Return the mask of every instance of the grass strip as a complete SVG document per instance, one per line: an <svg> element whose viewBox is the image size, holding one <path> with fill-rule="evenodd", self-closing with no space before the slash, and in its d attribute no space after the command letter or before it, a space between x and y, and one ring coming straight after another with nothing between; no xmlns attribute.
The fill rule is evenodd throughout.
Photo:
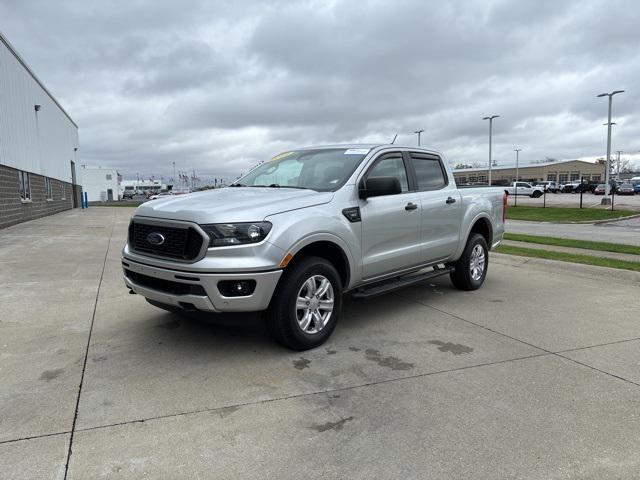
<svg viewBox="0 0 640 480"><path fill-rule="evenodd" d="M638 255L640 255L640 247L632 245L591 241L532 235L511 233L505 233L504 238L506 240L516 241L546 245L576 248L599 251L611 252Z"/></svg>
<svg viewBox="0 0 640 480"><path fill-rule="evenodd" d="M539 207L521 206L509 206L507 212L508 219L518 220L560 222L569 223L580 221L590 221L623 218L627 216L638 214L639 212L627 210L608 210L589 208L580 209L576 208L549 207L545 208Z"/></svg>
<svg viewBox="0 0 640 480"><path fill-rule="evenodd" d="M621 260L578 254L573 254L544 250L533 249L506 245L501 245L495 251L499 253L554 260L559 261L583 264L635 271L640 271L640 262L625 261Z"/></svg>

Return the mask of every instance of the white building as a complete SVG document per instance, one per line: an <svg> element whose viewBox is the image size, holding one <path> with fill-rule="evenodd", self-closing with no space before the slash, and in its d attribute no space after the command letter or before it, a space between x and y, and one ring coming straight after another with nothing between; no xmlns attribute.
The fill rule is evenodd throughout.
<svg viewBox="0 0 640 480"><path fill-rule="evenodd" d="M98 167L87 167L83 165L79 170L83 192L87 192L88 201L93 202L116 201L120 200L119 187L119 174L115 169Z"/></svg>
<svg viewBox="0 0 640 480"><path fill-rule="evenodd" d="M4 36L0 33L0 228L27 220L59 212L79 205L80 187L76 185L75 170L79 145L77 125L20 56Z"/></svg>

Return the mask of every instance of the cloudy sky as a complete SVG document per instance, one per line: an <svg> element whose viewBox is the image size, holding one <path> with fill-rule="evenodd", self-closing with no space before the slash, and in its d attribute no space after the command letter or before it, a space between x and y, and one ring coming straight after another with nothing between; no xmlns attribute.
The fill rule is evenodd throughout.
<svg viewBox="0 0 640 480"><path fill-rule="evenodd" d="M250 1L194 0L62 1L0 0L0 28L80 126L82 163L117 167L127 177L170 174L174 160L178 170L196 170L202 177L234 177L255 163L294 146L351 142L388 142L398 132L398 143L415 144L417 138L408 132L424 128L423 145L442 150L451 162L486 163L488 155L488 125L481 117L494 113L502 116L494 122L494 158L502 165L514 163L514 147L520 147L523 162L551 158L597 158L606 152L606 99L594 98L599 93L623 88L628 91L615 98L613 150L625 150L640 161L640 4L633 0L439 1L414 0Z"/></svg>

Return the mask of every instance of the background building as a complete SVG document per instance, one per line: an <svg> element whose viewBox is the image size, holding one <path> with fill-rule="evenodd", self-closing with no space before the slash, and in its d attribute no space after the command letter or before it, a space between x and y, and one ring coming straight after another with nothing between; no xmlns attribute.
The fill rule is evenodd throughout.
<svg viewBox="0 0 640 480"><path fill-rule="evenodd" d="M18 54L5 37L0 33L0 228L27 220L45 216L78 206L81 190L76 184L75 165L78 152L78 127L70 117Z"/></svg>
<svg viewBox="0 0 640 480"><path fill-rule="evenodd" d="M95 168L83 166L79 169L83 191L87 193L88 201L91 202L117 201L120 199L119 184L119 175L116 169L97 167L99 168Z"/></svg>
<svg viewBox="0 0 640 480"><path fill-rule="evenodd" d="M579 180L594 181L604 181L605 165L577 160L569 160L571 161L552 162L537 164L530 164L519 167L518 172L519 180L528 182L543 181L554 181L562 183ZM474 183L488 183L488 168L464 168L462 169L454 169L454 176L457 184ZM516 180L516 169L514 165L507 167L492 167L492 184L507 184Z"/></svg>

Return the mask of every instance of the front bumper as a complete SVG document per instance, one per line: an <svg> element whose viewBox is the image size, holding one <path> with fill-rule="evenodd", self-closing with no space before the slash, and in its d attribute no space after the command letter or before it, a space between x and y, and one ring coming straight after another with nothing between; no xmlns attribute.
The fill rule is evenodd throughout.
<svg viewBox="0 0 640 480"><path fill-rule="evenodd" d="M200 273L179 271L151 266L136 262L126 258L122 258L125 285L134 292L154 301L181 308L213 312L244 312L265 310L268 306L283 270L276 270L261 272L223 273ZM221 280L255 280L256 284L255 289L251 295L236 297L226 297L221 294L217 285ZM165 282L153 282L153 287L142 281L136 281L131 277L135 276L128 272L160 280ZM170 290L175 290L176 284L182 290L191 290L199 293L176 294Z"/></svg>

